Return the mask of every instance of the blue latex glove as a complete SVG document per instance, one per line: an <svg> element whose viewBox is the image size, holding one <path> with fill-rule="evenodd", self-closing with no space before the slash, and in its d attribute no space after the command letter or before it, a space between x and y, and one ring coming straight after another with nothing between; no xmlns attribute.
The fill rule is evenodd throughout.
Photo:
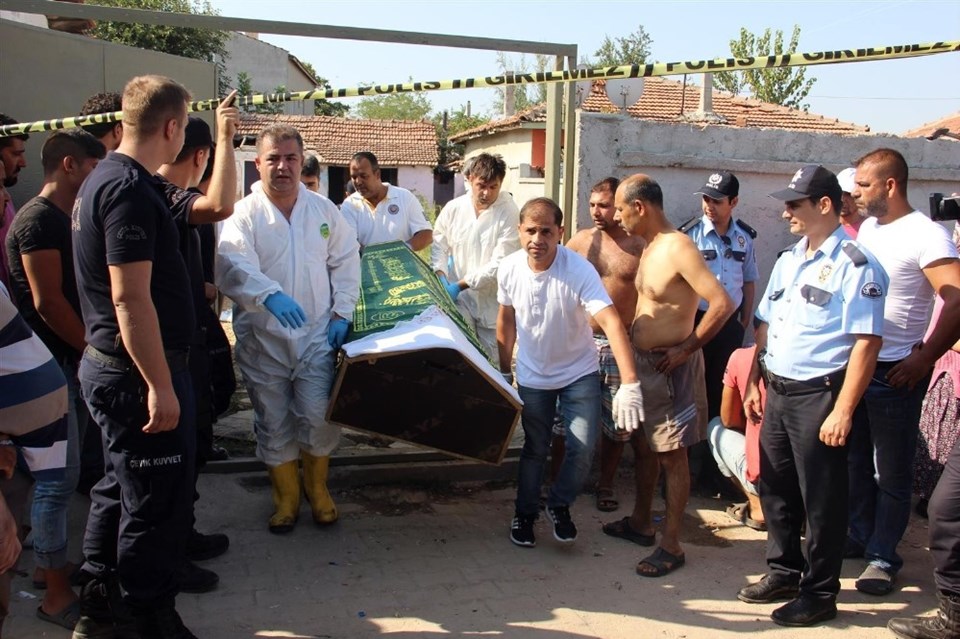
<svg viewBox="0 0 960 639"><path fill-rule="evenodd" d="M328 343L334 350L339 350L342 346L346 339L349 331L349 321L343 318L338 318L331 320L328 329L328 333L327 337Z"/></svg>
<svg viewBox="0 0 960 639"><path fill-rule="evenodd" d="M439 278L441 283L455 303L461 291L460 287L458 282L451 283L445 276L441 275Z"/></svg>
<svg viewBox="0 0 960 639"><path fill-rule="evenodd" d="M274 315L284 328L299 328L305 324L307 319L305 313L298 303L290 297L282 292L278 291L268 296L264 301L264 305L270 313Z"/></svg>

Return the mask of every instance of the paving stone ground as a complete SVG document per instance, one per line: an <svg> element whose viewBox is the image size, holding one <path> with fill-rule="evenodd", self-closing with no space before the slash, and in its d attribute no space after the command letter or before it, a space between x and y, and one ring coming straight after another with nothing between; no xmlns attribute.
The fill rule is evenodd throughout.
<svg viewBox="0 0 960 639"><path fill-rule="evenodd" d="M863 563L849 560L844 567L839 618L814 629L785 629L774 625L767 616L776 605L748 605L735 600L737 589L762 575L765 535L737 525L724 514L725 502L703 498L692 498L685 527L686 566L661 580L637 577L633 567L649 550L602 535L599 523L626 515L626 508L610 514L596 512L591 496L583 495L572 510L581 534L574 546L555 543L545 519L537 524L538 546L532 550L515 547L507 539L515 489L508 484L371 487L338 491L341 520L327 529L314 526L305 505L296 531L284 537L269 535L265 525L271 509L266 473L201 476L198 516L201 531L229 533L232 543L228 554L202 564L220 573L220 588L208 594L178 596L178 607L187 624L202 639L234 639L258 637L327 638L501 637L527 639L619 638L722 639L752 632L769 639L872 639L892 637L884 628L889 617L930 612L935 606L925 520L914 518L900 549L906 561L896 593L884 599L859 594L852 585ZM2 634L7 639L67 638L70 634L33 617L38 601L27 577L14 580L11 615ZM79 539L86 503L77 497L73 526ZM618 494L628 502L633 492L626 472L618 480ZM32 566L32 555L26 551L21 566Z"/></svg>

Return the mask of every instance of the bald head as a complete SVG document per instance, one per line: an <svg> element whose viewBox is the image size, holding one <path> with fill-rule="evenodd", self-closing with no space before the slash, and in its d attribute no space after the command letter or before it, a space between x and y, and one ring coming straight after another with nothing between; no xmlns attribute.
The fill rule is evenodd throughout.
<svg viewBox="0 0 960 639"><path fill-rule="evenodd" d="M649 176L644 174L635 174L623 181L618 188L622 191L623 199L629 202L633 202L638 200L651 205L658 209L663 209L663 194L659 184Z"/></svg>

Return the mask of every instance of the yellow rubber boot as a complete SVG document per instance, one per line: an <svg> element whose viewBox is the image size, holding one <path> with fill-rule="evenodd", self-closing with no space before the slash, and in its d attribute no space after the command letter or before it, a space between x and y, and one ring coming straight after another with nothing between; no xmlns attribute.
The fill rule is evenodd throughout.
<svg viewBox="0 0 960 639"><path fill-rule="evenodd" d="M300 479L297 459L268 469L272 487L272 494L275 507L275 511L269 521L269 532L276 534L284 534L292 531L298 517L300 501Z"/></svg>
<svg viewBox="0 0 960 639"><path fill-rule="evenodd" d="M338 518L338 512L335 504L327 488L326 482L328 477L329 461L329 456L318 457L302 451L304 488L311 506L314 520L317 524L325 525L334 523Z"/></svg>

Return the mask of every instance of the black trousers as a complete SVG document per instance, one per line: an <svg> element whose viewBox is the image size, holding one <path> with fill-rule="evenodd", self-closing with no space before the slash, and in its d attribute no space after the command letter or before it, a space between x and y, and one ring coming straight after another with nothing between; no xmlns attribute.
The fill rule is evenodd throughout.
<svg viewBox="0 0 960 639"><path fill-rule="evenodd" d="M799 582L801 594L822 599L834 599L839 591L847 522L848 483L846 447L829 447L819 441L819 430L824 420L833 408L841 383L829 387L811 388L784 395L768 384L763 423L760 438L760 497L768 528L767 561L770 573ZM801 527L806 515L806 549L801 548Z"/></svg>
<svg viewBox="0 0 960 639"><path fill-rule="evenodd" d="M81 388L92 418L101 430L106 459L106 474L91 491L91 504L83 546L85 562L84 570L102 579L116 572L124 598L136 614L158 608L172 608L177 590L176 570L184 560L186 539L190 530L194 488L196 435L194 426L192 382L188 370L171 370L172 381L182 411L177 429L148 435L141 430L148 421L145 384L136 368L127 371L114 368L85 354L80 367Z"/></svg>
<svg viewBox="0 0 960 639"><path fill-rule="evenodd" d="M935 563L934 573L936 584L939 590L955 596L960 595L960 440L955 445L946 463L944 471L930 499L928 509L929 519L930 551Z"/></svg>
<svg viewBox="0 0 960 639"><path fill-rule="evenodd" d="M704 359L706 388L709 413L708 420L720 415L723 386L723 376L731 354L743 345L745 331L739 320L739 312L735 312L712 339L702 347ZM698 311L694 322L697 326L702 319L704 312Z"/></svg>

